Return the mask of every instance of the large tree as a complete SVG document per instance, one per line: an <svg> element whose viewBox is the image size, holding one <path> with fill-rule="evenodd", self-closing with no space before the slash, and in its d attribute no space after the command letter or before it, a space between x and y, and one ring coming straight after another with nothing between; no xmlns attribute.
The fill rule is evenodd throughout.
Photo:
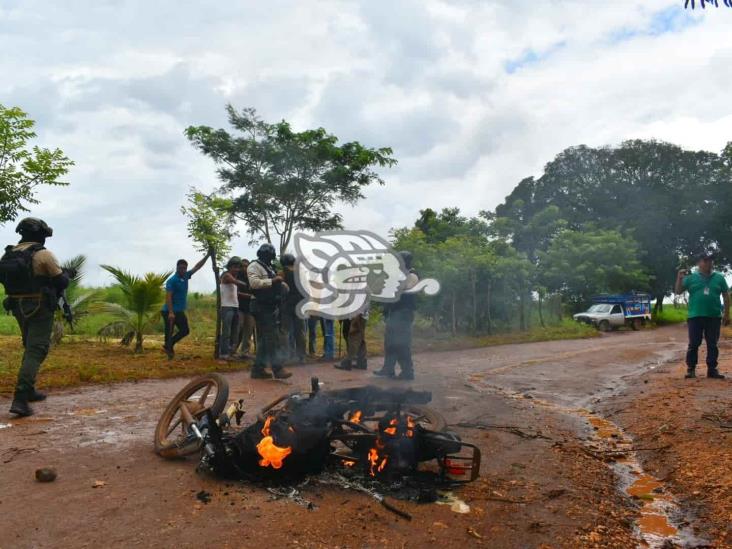
<svg viewBox="0 0 732 549"><path fill-rule="evenodd" d="M14 220L20 212L28 211L28 206L39 203L35 197L36 188L41 185L68 185L60 179L66 175L73 162L65 156L61 150L42 148L29 144L37 136L33 130L35 123L24 111L16 107L7 108L0 104L0 224Z"/></svg>
<svg viewBox="0 0 732 549"><path fill-rule="evenodd" d="M420 312L432 319L433 327L451 332L466 331L474 333L489 332L498 327L508 328L514 325L525 328L528 324L530 277L533 265L502 238L489 238L488 225L484 219L462 216L457 208L444 208L440 212L430 209L422 210L413 227L400 228L392 232L395 248L413 252L415 266L419 272L440 280L441 290L437 297L418 301Z"/></svg>
<svg viewBox="0 0 732 549"><path fill-rule="evenodd" d="M368 148L357 142L339 144L337 137L320 128L297 132L285 121L270 124L259 118L253 108L237 111L230 104L227 108L229 121L236 134L206 126L188 127L185 133L194 146L217 163L219 176L223 183L221 191L232 199L232 213L246 223L248 232L254 242L264 240L271 243L277 237L281 254L287 249L294 231L299 230L321 231L339 228L342 223L342 216L332 210L338 201L353 205L363 197L363 188L372 183L384 183L374 168L391 166L396 163L390 148Z"/></svg>
<svg viewBox="0 0 732 549"><path fill-rule="evenodd" d="M614 230L585 230L581 231L565 230L555 237L550 243L546 252L539 252L537 277L543 287L549 290L561 293L574 309L578 309L589 302L593 295L647 289L650 280L639 259L641 255L638 243L631 237Z"/></svg>
<svg viewBox="0 0 732 549"><path fill-rule="evenodd" d="M704 247L718 248L727 237L729 222L725 221L730 207L730 179L724 170L724 155L701 151L689 151L665 142L636 140L626 142L618 147L592 148L585 146L572 147L564 151L545 167L543 175L537 179L530 178L521 182L492 215L493 226L531 257L537 257L537 252L546 251L552 237L565 226L577 230L590 226L631 232L643 252L641 260L647 272L651 273L650 289L657 298L659 308L664 296L671 292L676 268L682 258ZM723 249L723 262L728 260Z"/></svg>

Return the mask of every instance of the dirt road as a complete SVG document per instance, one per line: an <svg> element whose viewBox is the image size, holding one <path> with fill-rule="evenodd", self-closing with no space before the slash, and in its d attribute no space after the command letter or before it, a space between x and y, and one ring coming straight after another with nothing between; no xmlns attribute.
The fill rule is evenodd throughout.
<svg viewBox="0 0 732 549"><path fill-rule="evenodd" d="M54 392L31 419L13 420L6 414L8 400L0 398L0 547L254 547L424 547L438 543L448 547L481 545L487 547L632 547L639 543L640 506L618 489L618 472L597 456L603 450L593 409L601 409L684 348L685 335L682 327L636 332L616 332L596 339L537 343L418 355L416 388L433 390L433 404L464 439L480 445L483 452L482 478L457 493L472 508L469 514L457 514L444 505L401 503L415 518L410 523L389 513L365 496L312 482L301 494L315 505L313 511L287 500L272 501L269 492L249 484L227 483L195 474L195 460L165 461L152 454L152 429L165 403L187 380L180 379L100 386ZM306 388L313 374L330 387L390 383L360 372L341 372L323 364L295 367L291 384L250 380L245 372L228 375L232 397L243 398L253 410L292 388ZM33 480L36 467L55 466L59 479L44 485ZM683 532L668 533L670 541L696 543ZM210 503L202 503L194 496L202 489L213 494ZM664 540L653 535L645 537L653 544Z"/></svg>

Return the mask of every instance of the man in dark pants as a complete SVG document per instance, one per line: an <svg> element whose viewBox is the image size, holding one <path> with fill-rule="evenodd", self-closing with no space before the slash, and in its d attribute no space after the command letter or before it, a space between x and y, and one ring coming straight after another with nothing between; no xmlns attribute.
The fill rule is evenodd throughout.
<svg viewBox="0 0 732 549"><path fill-rule="evenodd" d="M395 377L395 367L398 362L402 370L396 378L403 380L414 380L414 372L411 352L412 338L412 328L416 306L416 295L408 293L403 293L397 302L384 304L385 329L384 342L385 354L383 367L379 370L373 372L376 376ZM412 267L412 256L410 252L403 251L399 253L408 272L407 278L405 282L405 289L412 289L419 281L418 275Z"/></svg>
<svg viewBox="0 0 732 549"><path fill-rule="evenodd" d="M703 338L707 346L707 377L717 379L724 379L724 375L720 374L718 370L718 342L722 323L729 324L730 310L729 290L726 280L721 273L713 271L713 255L705 252L698 256L697 272L689 274L683 269L678 272L674 291L679 294L685 290L689 292L688 307L688 326L689 342L686 358L687 369L686 378L693 378L697 376L695 372L698 361L698 350ZM723 306L720 300L722 296Z"/></svg>
<svg viewBox="0 0 732 549"><path fill-rule="evenodd" d="M45 249L45 240L53 234L52 229L42 220L35 218L26 218L21 221L15 231L21 235L21 241L15 246L8 246L2 258L2 280L8 297L3 305L15 316L20 328L24 350L10 413L23 417L34 414L28 403L46 400L46 395L35 388L37 374L49 351L54 317L60 293L68 286L70 273L63 272L52 252Z"/></svg>
<svg viewBox="0 0 732 549"><path fill-rule="evenodd" d="M305 342L305 321L297 316L296 307L303 297L296 285L294 268L296 259L294 255L287 253L282 255L280 261L283 268L284 281L290 290L284 300L281 318L282 325L281 327L282 347L285 359L294 359L299 363L303 363L306 355ZM291 338L294 348L290 344Z"/></svg>
<svg viewBox="0 0 732 549"><path fill-rule="evenodd" d="M254 296L251 305L256 324L257 334L257 349L256 358L250 374L253 379L269 379L273 378L266 370L267 365L271 365L273 376L278 379L290 378L291 374L283 369L281 354L278 349L279 345L279 311L282 301L282 294L288 289L282 278L275 273L272 263L276 257L276 251L270 243L264 243L257 252L257 260L251 262L247 269L247 274L250 287Z"/></svg>
<svg viewBox="0 0 732 549"><path fill-rule="evenodd" d="M187 261L183 259L178 260L176 266L176 272L171 275L166 282L166 300L161 312L164 324L165 338L163 349L169 359L174 359L174 345L190 333L186 311L187 306L188 282L195 273L202 268L209 256L208 254L196 264L193 269L189 270ZM174 326L178 331L173 333Z"/></svg>

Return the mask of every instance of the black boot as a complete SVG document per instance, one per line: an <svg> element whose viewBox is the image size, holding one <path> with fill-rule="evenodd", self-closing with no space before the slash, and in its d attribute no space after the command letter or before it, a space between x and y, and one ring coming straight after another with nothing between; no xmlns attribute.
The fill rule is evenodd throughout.
<svg viewBox="0 0 732 549"><path fill-rule="evenodd" d="M365 359L361 360L358 360L355 366L356 369L365 370L367 370L367 360Z"/></svg>
<svg viewBox="0 0 732 549"><path fill-rule="evenodd" d="M275 379L283 380L291 377L293 373L286 371L284 368L280 367L278 368L273 368L273 374Z"/></svg>
<svg viewBox="0 0 732 549"><path fill-rule="evenodd" d="M685 376L686 379L689 379L696 378L695 370L696 369L692 367L688 367Z"/></svg>
<svg viewBox="0 0 732 549"><path fill-rule="evenodd" d="M350 359L346 358L339 363L334 365L334 368L341 370L350 371L352 368L352 364Z"/></svg>
<svg viewBox="0 0 732 549"><path fill-rule="evenodd" d="M10 413L22 417L32 416L34 412L28 403L28 396L24 393L18 393L16 392L12 403L10 409Z"/></svg>
<svg viewBox="0 0 732 549"><path fill-rule="evenodd" d="M27 399L29 403L30 402L34 402L45 401L47 397L47 394L36 390L34 389L29 395Z"/></svg>
<svg viewBox="0 0 732 549"><path fill-rule="evenodd" d="M173 360L174 356L174 351L170 348L169 348L165 345L164 344L161 348L166 355L168 360Z"/></svg>
<svg viewBox="0 0 732 549"><path fill-rule="evenodd" d="M414 373L411 371L406 371L402 370L398 376L396 376L396 379L401 380L407 380L409 381L414 380Z"/></svg>
<svg viewBox="0 0 732 549"><path fill-rule="evenodd" d="M715 368L716 369L708 369L707 376L708 378L717 379L725 379L725 376L722 374Z"/></svg>
<svg viewBox="0 0 732 549"><path fill-rule="evenodd" d="M262 368L253 367L249 376L253 379L272 379L272 375Z"/></svg>
<svg viewBox="0 0 732 549"><path fill-rule="evenodd" d="M393 371L389 371L382 368L383 369L373 371L373 375L381 377L386 377L393 378L395 377L395 373Z"/></svg>

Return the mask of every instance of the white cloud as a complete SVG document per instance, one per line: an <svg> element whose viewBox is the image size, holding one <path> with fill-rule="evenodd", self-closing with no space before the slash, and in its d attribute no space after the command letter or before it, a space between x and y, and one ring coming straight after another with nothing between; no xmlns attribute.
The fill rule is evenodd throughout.
<svg viewBox="0 0 732 549"><path fill-rule="evenodd" d="M182 131L189 124L225 125L224 103L257 108L266 119L288 119L297 127L323 126L346 140L357 139L370 146L392 146L401 164L383 173L388 185L366 190L367 198L355 208L340 207L350 228L367 228L385 234L392 227L412 223L420 208L458 206L468 214L493 207L525 176L534 175L563 148L576 144L603 145L637 137L665 139L693 149L720 150L729 139L732 44L729 40L730 8L683 11L683 0L592 2L581 0L521 2L511 1L348 1L298 2L294 0L242 3L109 1L56 3L26 0L4 3L0 11L0 70L11 77L0 82L0 103L23 106L37 121L41 143L62 148L76 161L70 187L43 189L35 214L47 217L58 235L49 243L61 258L86 252L92 264L109 263L140 271L170 269L178 257L195 258L179 209L190 185L212 190L217 185L213 164L190 147ZM194 290L211 288L208 274L193 281ZM109 279L95 267L88 281L101 284ZM236 243L237 254L252 255L244 237ZM12 226L0 228L2 241L13 241Z"/></svg>

